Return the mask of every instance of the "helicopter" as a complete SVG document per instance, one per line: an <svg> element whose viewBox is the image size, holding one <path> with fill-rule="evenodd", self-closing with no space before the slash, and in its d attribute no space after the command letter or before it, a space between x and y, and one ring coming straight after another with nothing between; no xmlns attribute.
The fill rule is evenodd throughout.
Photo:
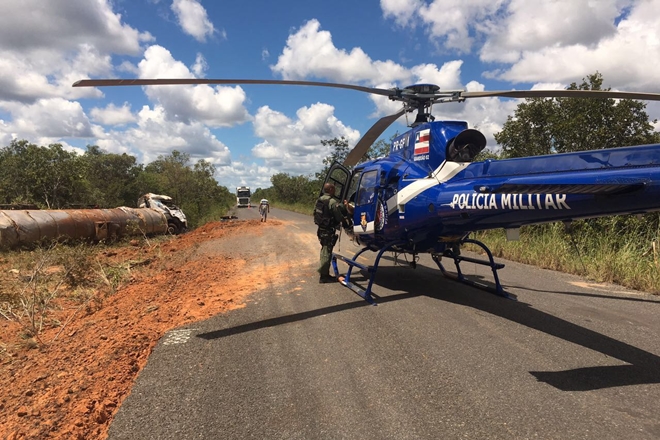
<svg viewBox="0 0 660 440"><path fill-rule="evenodd" d="M372 304L376 304L372 288L380 261L385 251L412 256L410 266L415 267L418 254L429 253L443 275L465 284L488 290L497 295L515 300L502 286L498 273L505 265L495 262L492 253L484 243L469 237L476 231L504 228L508 239L518 239L520 226L623 214L640 214L660 210L660 144L632 146L519 158L477 161L476 157L486 146L486 136L463 121L436 121L432 114L432 105L483 97L528 98L606 98L660 101L660 94L648 93L581 90L526 90L486 91L442 90L435 84L417 84L402 88L383 89L347 84L307 81L242 79L86 79L75 82L72 87L179 85L204 84L254 84L311 86L342 88L383 96L402 103L401 110L378 120L364 135L341 163L336 162L331 165L324 182L335 185L335 197L350 204L352 215L341 227L362 248L351 257L333 252L331 262L337 280ZM388 156L360 163L370 147L387 128L403 115L416 112L410 130L392 139ZM465 278L459 266L465 261L486 266L493 272L494 288ZM462 255L459 249L466 244L473 244L485 251L485 260ZM354 267L368 274L368 282L365 289L350 280ZM376 252L374 263L366 266L357 260L366 251ZM454 262L456 275L446 270L442 262L443 257ZM345 262L349 269L340 277L337 260Z"/></svg>

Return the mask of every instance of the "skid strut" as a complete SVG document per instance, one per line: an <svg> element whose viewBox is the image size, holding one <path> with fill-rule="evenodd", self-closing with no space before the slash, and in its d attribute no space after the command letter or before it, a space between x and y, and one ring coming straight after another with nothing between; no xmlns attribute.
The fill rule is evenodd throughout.
<svg viewBox="0 0 660 440"><path fill-rule="evenodd" d="M459 244L471 243L480 247L484 250L489 260L482 260L469 257L463 256L451 249L446 249L442 256L438 254L432 254L432 257L442 272L444 276L495 294L513 300L517 300L503 289L498 276L497 270L504 268L504 264L499 263L495 263L494 259L491 252L486 245L479 241L471 239L462 239ZM465 261L490 267L493 273L495 284L494 288L482 285L466 278L461 271L460 266L460 261ZM456 267L457 274L454 275L446 271L441 262L441 256L452 258Z"/></svg>
<svg viewBox="0 0 660 440"><path fill-rule="evenodd" d="M371 250L368 246L359 251L351 258L335 253L332 254L331 262L335 275L340 283L352 290L372 305L377 305L373 298L371 290L380 260L384 253L394 247L404 244L405 242L398 241L389 243L379 250L376 258L372 266L367 266L357 262L357 258L366 251ZM369 281L366 289L362 289L350 281L351 273L355 266L369 274ZM339 272L337 264L337 259L341 260L349 266L347 271L342 280L340 278Z"/></svg>

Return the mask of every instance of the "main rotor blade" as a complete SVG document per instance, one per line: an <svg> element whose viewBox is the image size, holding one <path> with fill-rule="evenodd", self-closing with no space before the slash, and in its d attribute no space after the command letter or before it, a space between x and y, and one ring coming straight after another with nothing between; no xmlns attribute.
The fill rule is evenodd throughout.
<svg viewBox="0 0 660 440"><path fill-rule="evenodd" d="M652 93L622 92L611 91L589 90L512 90L510 91L494 91L472 92L464 92L460 94L461 98L490 97L530 98L602 98L625 99L652 100L660 100L660 94Z"/></svg>
<svg viewBox="0 0 660 440"><path fill-rule="evenodd" d="M179 78L181 79L171 78L173 79L89 79L76 81L72 87L122 86L172 85L228 84L285 85L318 86L323 87L339 88L355 90L372 94L387 96L391 96L397 93L393 90L374 88L346 84L309 81L285 80L229 79Z"/></svg>
<svg viewBox="0 0 660 440"><path fill-rule="evenodd" d="M405 108L395 114L384 117L379 120L370 128L349 153L343 163L346 166L355 166L359 161L367 152L371 146L384 131L395 121L406 112Z"/></svg>

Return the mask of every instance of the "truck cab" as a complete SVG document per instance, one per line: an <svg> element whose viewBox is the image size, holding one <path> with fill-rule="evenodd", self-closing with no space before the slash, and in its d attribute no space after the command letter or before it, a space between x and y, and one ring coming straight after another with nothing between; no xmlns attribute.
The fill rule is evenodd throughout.
<svg viewBox="0 0 660 440"><path fill-rule="evenodd" d="M237 207L251 207L251 202L250 200L251 196L251 192L249 187L245 186L237 187L236 197L237 199Z"/></svg>
<svg viewBox="0 0 660 440"><path fill-rule="evenodd" d="M173 200L170 196L148 193L141 196L138 200L138 208L150 208L163 213L166 218L168 226L168 233L175 235L184 232L188 227L187 219L185 215L177 205L175 205Z"/></svg>

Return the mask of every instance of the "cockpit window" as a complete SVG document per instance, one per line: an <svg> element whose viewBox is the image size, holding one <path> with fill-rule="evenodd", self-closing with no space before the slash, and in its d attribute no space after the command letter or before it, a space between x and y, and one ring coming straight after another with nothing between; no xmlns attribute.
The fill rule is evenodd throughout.
<svg viewBox="0 0 660 440"><path fill-rule="evenodd" d="M348 190L346 197L346 199L350 202L355 203L355 196L358 188L358 184L361 176L361 170L355 170L352 177Z"/></svg>
<svg viewBox="0 0 660 440"><path fill-rule="evenodd" d="M344 186L348 179L348 175L345 169L339 168L335 168L332 172L332 174L328 177L327 182L334 184L336 197L340 197L344 191Z"/></svg>
<svg viewBox="0 0 660 440"><path fill-rule="evenodd" d="M361 179L359 188L357 196L356 206L365 205L370 203L374 200L376 190L378 173L375 169L374 171L370 171L363 174Z"/></svg>

